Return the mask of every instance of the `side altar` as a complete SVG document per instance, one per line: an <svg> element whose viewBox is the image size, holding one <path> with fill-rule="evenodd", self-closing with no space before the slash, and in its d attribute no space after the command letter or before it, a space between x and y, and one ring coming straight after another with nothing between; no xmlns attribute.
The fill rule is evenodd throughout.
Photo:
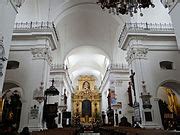
<svg viewBox="0 0 180 135"><path fill-rule="evenodd" d="M92 76L80 76L79 80L78 81L78 85L75 91L75 92L72 97L73 113L73 118L74 122L73 122L75 125L80 123L84 125L87 125L93 123L100 115L100 105L101 95L96 87L95 83L96 79Z"/></svg>

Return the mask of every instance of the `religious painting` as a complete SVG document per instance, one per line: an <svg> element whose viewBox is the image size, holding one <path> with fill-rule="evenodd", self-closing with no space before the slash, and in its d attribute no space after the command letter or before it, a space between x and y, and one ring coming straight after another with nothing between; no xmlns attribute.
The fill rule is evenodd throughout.
<svg viewBox="0 0 180 135"><path fill-rule="evenodd" d="M90 90L90 83L87 81L86 80L83 84L82 88L86 90Z"/></svg>
<svg viewBox="0 0 180 135"><path fill-rule="evenodd" d="M91 101L89 100L84 100L82 103L82 115L83 117L87 115L87 116L91 117Z"/></svg>
<svg viewBox="0 0 180 135"><path fill-rule="evenodd" d="M111 105L113 105L117 103L116 98L115 90L110 90L111 101Z"/></svg>

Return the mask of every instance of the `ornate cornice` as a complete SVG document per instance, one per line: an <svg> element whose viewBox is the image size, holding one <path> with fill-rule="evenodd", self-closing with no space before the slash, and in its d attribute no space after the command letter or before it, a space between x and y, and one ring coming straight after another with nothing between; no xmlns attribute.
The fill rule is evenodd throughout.
<svg viewBox="0 0 180 135"><path fill-rule="evenodd" d="M43 59L46 60L51 66L52 61L52 57L51 52L49 48L31 48L31 52L33 56L33 60Z"/></svg>
<svg viewBox="0 0 180 135"><path fill-rule="evenodd" d="M128 64L131 64L132 61L136 59L146 59L146 56L148 52L148 48L136 47L130 47L127 52L126 62L127 60Z"/></svg>

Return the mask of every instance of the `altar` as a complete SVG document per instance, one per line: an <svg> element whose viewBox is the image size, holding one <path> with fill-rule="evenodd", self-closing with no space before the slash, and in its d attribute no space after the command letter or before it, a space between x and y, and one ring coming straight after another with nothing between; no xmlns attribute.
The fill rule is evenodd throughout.
<svg viewBox="0 0 180 135"><path fill-rule="evenodd" d="M72 97L73 109L73 116L74 124L78 124L80 123L84 125L91 124L100 116L100 103L101 95L96 87L95 82L95 78L92 76L80 76L80 77L78 81L78 85L76 88L75 92Z"/></svg>

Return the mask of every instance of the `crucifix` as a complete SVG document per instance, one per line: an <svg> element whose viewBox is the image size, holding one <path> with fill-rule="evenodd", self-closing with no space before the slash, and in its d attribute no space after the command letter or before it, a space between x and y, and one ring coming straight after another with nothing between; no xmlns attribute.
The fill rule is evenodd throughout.
<svg viewBox="0 0 180 135"><path fill-rule="evenodd" d="M134 92L134 99L135 97L134 106L134 121L137 125L137 121L139 123L141 123L141 119L140 112L139 104L136 99L135 85L134 79L135 73L135 71L134 73L132 69L131 71L131 76L130 74L131 84L132 88Z"/></svg>
<svg viewBox="0 0 180 135"><path fill-rule="evenodd" d="M130 77L131 81L131 85L134 92L135 101L136 103L136 95L135 88L135 84L134 80L135 72L134 73L132 69L131 68L131 73Z"/></svg>

